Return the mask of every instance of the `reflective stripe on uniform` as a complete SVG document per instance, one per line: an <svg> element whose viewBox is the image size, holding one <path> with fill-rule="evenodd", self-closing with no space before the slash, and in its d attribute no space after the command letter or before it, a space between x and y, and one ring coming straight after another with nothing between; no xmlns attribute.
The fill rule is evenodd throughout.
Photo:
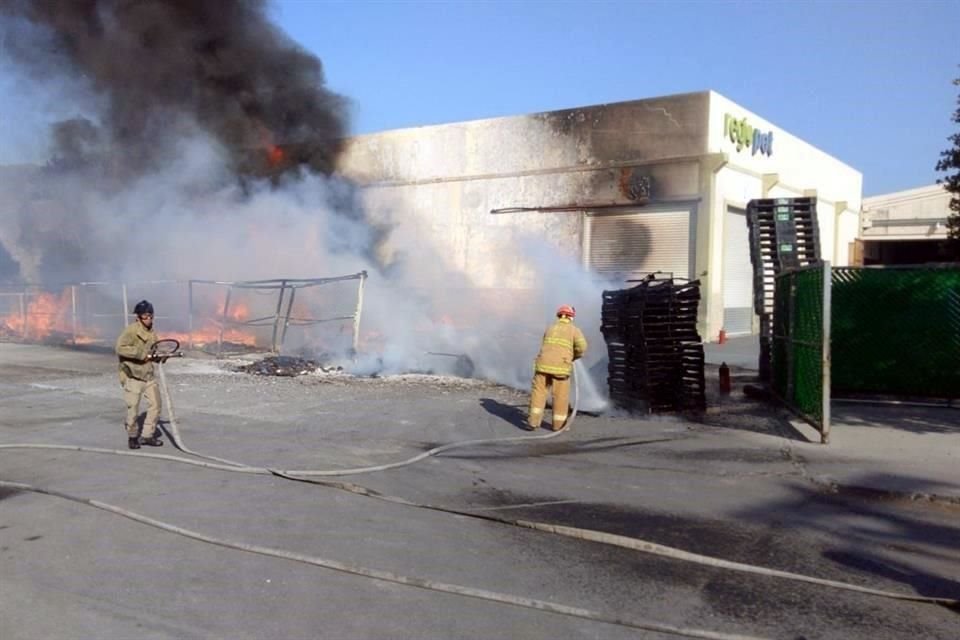
<svg viewBox="0 0 960 640"><path fill-rule="evenodd" d="M582 355L587 345L578 342L583 339L579 329L572 325L568 318L560 318L546 330L543 336L540 349L535 362L535 372L562 378L570 376L572 372L571 362Z"/></svg>
<svg viewBox="0 0 960 640"><path fill-rule="evenodd" d="M529 410L531 414L539 414L543 413L543 409L537 408L533 408Z"/></svg>
<svg viewBox="0 0 960 640"><path fill-rule="evenodd" d="M566 420L567 416L566 414L554 414L553 419L554 417L554 421L558 422L562 422Z"/></svg>
<svg viewBox="0 0 960 640"><path fill-rule="evenodd" d="M536 369L537 372L560 376L566 376L570 374L571 370L570 366L556 366L537 364Z"/></svg>

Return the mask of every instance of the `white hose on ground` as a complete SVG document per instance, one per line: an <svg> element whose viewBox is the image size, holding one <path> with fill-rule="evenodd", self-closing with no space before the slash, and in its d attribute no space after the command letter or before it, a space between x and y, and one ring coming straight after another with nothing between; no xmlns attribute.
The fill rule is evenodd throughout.
<svg viewBox="0 0 960 640"><path fill-rule="evenodd" d="M0 487L52 496L106 511L152 527L203 542L223 547L312 565L340 572L417 588L484 600L625 627L688 637L715 640L762 640L755 637L682 627L638 619L608 615L587 609L558 604L552 602L414 577L284 550L238 542L205 534L184 528L103 502L79 497L58 491L40 488L26 484L0 481Z"/></svg>
<svg viewBox="0 0 960 640"><path fill-rule="evenodd" d="M154 366L158 372L159 384L163 406L165 407L169 423L171 427L170 433L171 439L176 447L185 453L201 458L218 462L228 465L241 467L246 465L215 457L197 453L187 448L180 436L179 430L171 397L167 386L163 363L158 361Z"/></svg>
<svg viewBox="0 0 960 640"><path fill-rule="evenodd" d="M207 456L182 448L186 453L227 464L214 464L170 455L65 445L31 444L0 444L0 449L37 449L60 450L131 456L182 463L216 470L261 475L269 475L321 485L394 503L502 523L583 540L605 544L677 560L723 569L814 584L869 595L901 600L938 604L950 607L960 606L959 599L930 597L899 593L789 572L697 554L640 539L626 537L599 531L523 520L517 520L409 501L402 498L384 495L354 484L312 479L319 476L348 475L388 469L407 465L452 448L473 445L538 440L555 437L570 428L576 413L578 386L574 377L574 407L569 420L560 431L537 437L519 437L465 441L437 447L405 461L365 468L327 471L289 471L258 467ZM170 410L171 425L180 447L183 443Z"/></svg>
<svg viewBox="0 0 960 640"><path fill-rule="evenodd" d="M525 436L461 441L433 448L406 460L379 465L347 469L315 470L276 470L277 475L301 476L308 477L354 475L388 470L410 465L443 452L462 447L495 444L513 444L535 440L551 439L569 430L575 421L579 399L579 385L577 371L579 360L574 363L571 377L573 382L574 400L571 414L561 429L541 436ZM171 438L178 449L194 456L231 466L252 468L248 465L198 453L186 448L180 435L162 364L156 364L159 374L159 384L163 401L167 409L168 420L171 427Z"/></svg>

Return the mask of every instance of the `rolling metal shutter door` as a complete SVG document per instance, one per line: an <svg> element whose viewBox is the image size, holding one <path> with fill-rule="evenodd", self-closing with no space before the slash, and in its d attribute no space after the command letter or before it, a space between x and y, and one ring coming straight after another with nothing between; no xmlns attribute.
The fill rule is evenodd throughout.
<svg viewBox="0 0 960 640"><path fill-rule="evenodd" d="M723 286L724 328L728 335L752 333L753 309L753 270L750 258L749 241L749 233L744 210L727 208L724 218L723 266Z"/></svg>
<svg viewBox="0 0 960 640"><path fill-rule="evenodd" d="M690 278L690 209L667 211L646 211L634 213L600 214L588 214L588 266L598 273L630 279L637 279L648 273L657 271L672 272L676 277Z"/></svg>

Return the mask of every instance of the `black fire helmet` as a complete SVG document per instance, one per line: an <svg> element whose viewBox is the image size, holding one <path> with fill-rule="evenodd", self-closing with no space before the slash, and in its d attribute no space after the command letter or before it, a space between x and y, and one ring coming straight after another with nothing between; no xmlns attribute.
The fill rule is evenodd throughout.
<svg viewBox="0 0 960 640"><path fill-rule="evenodd" d="M148 300L142 300L137 303L134 309L134 313L137 317L147 314L154 315L154 307Z"/></svg>

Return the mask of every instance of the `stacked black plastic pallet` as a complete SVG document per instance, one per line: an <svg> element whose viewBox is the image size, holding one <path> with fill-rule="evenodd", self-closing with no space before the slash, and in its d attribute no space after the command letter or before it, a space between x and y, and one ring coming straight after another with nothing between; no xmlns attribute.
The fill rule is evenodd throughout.
<svg viewBox="0 0 960 640"><path fill-rule="evenodd" d="M635 412L701 411L705 408L704 358L702 341L696 329L697 313L700 297L699 281L677 283L672 278L646 279L631 289L604 292L601 329L608 347L608 382L611 399L617 406Z"/></svg>
<svg viewBox="0 0 960 640"><path fill-rule="evenodd" d="M774 306L773 302L775 276L785 270L820 263L820 244L816 213L816 197L750 200L747 209L747 220L750 237L750 249L754 275L754 300L755 310L760 319L760 348L759 375L762 380L770 380L771 348Z"/></svg>

